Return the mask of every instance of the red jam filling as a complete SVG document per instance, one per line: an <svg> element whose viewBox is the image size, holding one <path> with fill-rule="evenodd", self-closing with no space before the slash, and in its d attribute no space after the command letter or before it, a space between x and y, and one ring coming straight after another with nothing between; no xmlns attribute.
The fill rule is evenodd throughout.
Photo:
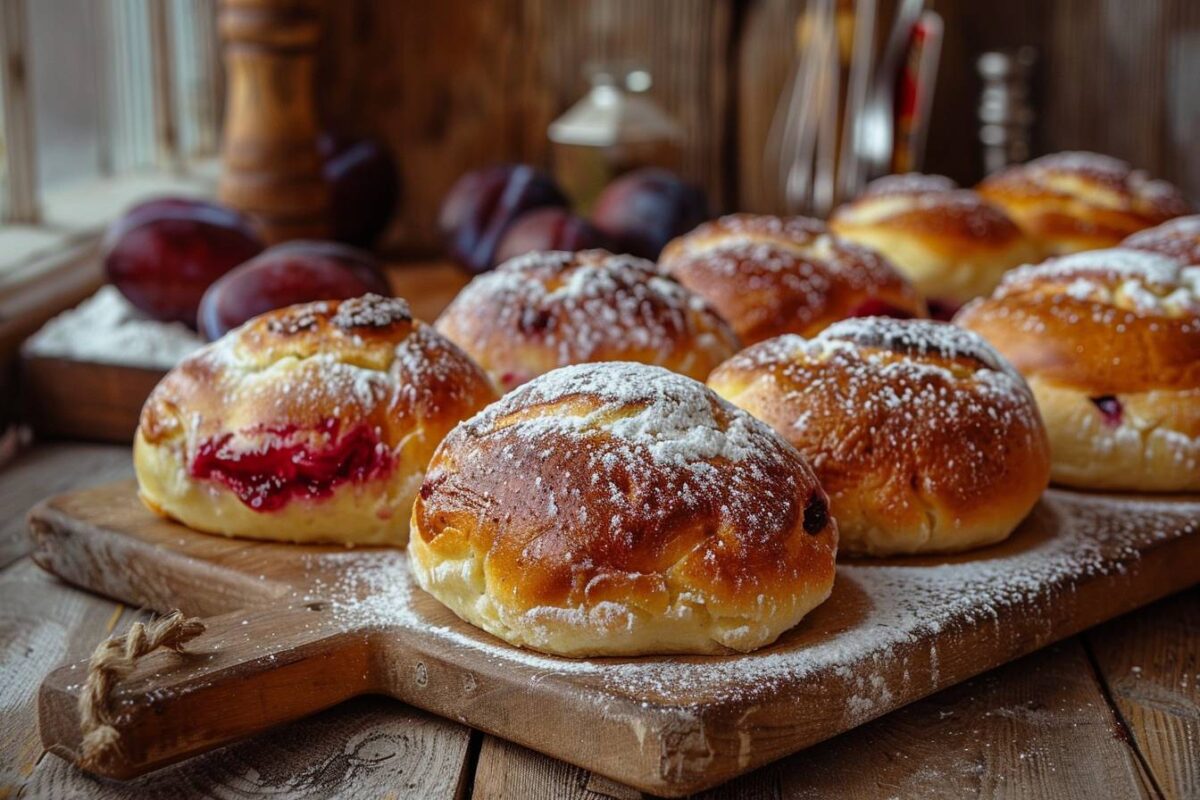
<svg viewBox="0 0 1200 800"><path fill-rule="evenodd" d="M328 419L315 431L330 442L328 446L314 451L305 436L296 442L297 426L263 427L258 431L268 443L258 449L237 451L228 447L232 433L206 441L200 445L190 466L190 476L199 479L216 480L228 487L248 506L257 511L277 510L296 498L313 499L327 497L341 484L368 480L385 474L393 464L390 449L381 445L375 433L366 426L359 426L339 436L340 420Z"/></svg>
<svg viewBox="0 0 1200 800"><path fill-rule="evenodd" d="M961 308L962 304L955 301L943 298L928 298L927 303L931 319L942 321L951 321L955 315Z"/></svg>
<svg viewBox="0 0 1200 800"><path fill-rule="evenodd" d="M1109 395L1089 398L1099 411L1105 423L1110 426L1114 427L1118 426L1122 423L1123 413L1123 407L1121 403L1115 396Z"/></svg>
<svg viewBox="0 0 1200 800"><path fill-rule="evenodd" d="M900 319L910 319L913 315L909 312L899 307L878 298L870 298L852 309L848 316L853 318L879 316Z"/></svg>

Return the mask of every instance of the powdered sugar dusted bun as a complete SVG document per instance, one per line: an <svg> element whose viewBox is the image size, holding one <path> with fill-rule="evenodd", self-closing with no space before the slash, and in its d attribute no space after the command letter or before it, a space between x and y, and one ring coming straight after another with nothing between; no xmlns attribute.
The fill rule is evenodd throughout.
<svg viewBox="0 0 1200 800"><path fill-rule="evenodd" d="M811 339L788 335L749 347L713 372L708 384L720 395L770 424L810 461L829 497L840 530L842 551L871 555L959 551L1000 541L1028 514L1048 482L1049 456L1046 435L1033 397L1023 380L1004 359L976 335L946 323L866 318L837 323Z"/></svg>
<svg viewBox="0 0 1200 800"><path fill-rule="evenodd" d="M1122 243L1122 247L1158 253L1175 259L1189 265L1200 265L1200 214L1175 219L1132 235Z"/></svg>
<svg viewBox="0 0 1200 800"><path fill-rule="evenodd" d="M955 321L986 336L1026 377L1036 395L1051 438L1054 481L1080 487L1156 491L1200 490L1200 266L1189 266L1155 253L1120 248L1079 253L1013 271L991 297L969 304Z"/></svg>
<svg viewBox="0 0 1200 800"><path fill-rule="evenodd" d="M497 396L487 376L460 350L423 323L412 319L405 301L370 295L355 299L297 305L257 317L183 361L160 382L144 406L135 439L134 460L141 498L150 508L198 530L248 538L311 542L405 545L412 502L436 445L455 424L479 410Z"/></svg>
<svg viewBox="0 0 1200 800"><path fill-rule="evenodd" d="M518 646L569 656L748 651L770 643L830 595L838 531L828 512L827 499L801 455L762 423L720 399L698 382L659 368L630 363L604 363L561 368L524 385L452 431L436 453L414 509L409 561L419 584L462 618Z"/></svg>
<svg viewBox="0 0 1200 800"><path fill-rule="evenodd" d="M1060 254L1115 246L1132 233L1189 213L1191 208L1178 189L1163 180L1155 180L1121 160L1089 152L1064 152L1038 158L1026 164L1008 168L985 179L977 189L985 198L1002 207L1046 252Z"/></svg>
<svg viewBox="0 0 1200 800"><path fill-rule="evenodd" d="M536 252L510 260L492 272L475 278L454 300L436 322L437 329L474 357L505 391L557 367L586 362L625 360L658 365L701 380L719 363L737 350L737 340L730 328L702 298L657 271L653 263L636 257L595 250L578 252Z"/></svg>
<svg viewBox="0 0 1200 800"><path fill-rule="evenodd" d="M926 307L917 291L879 254L831 235L822 221L803 217L735 214L705 224L667 244L660 259L659 267L707 299L732 326L744 343L751 343L789 332L811 335L839 319L876 313L899 317L926 316Z"/></svg>
<svg viewBox="0 0 1200 800"><path fill-rule="evenodd" d="M936 314L939 308L952 312L968 300L991 292L1007 269L1032 261L1040 254L1038 249L1005 212L973 191L958 189L948 178L910 173L884 177L870 184L860 198L835 210L829 226L840 237L879 251L927 297Z"/></svg>

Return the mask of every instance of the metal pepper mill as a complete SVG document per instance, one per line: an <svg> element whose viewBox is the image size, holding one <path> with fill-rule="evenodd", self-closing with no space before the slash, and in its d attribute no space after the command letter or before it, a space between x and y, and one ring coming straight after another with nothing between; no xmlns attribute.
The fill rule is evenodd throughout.
<svg viewBox="0 0 1200 800"><path fill-rule="evenodd" d="M979 132L985 173L990 174L1012 164L1021 163L1029 159L1032 149L1032 131L1036 116L1032 103L1030 88L1032 72L1037 60L1037 52L1033 47L1024 46L1016 49L984 52L977 60L977 69L983 82L978 108Z"/></svg>

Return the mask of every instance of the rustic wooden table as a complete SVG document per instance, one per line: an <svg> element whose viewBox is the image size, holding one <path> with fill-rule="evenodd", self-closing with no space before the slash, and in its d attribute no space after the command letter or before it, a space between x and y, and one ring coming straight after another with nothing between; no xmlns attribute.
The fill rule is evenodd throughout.
<svg viewBox="0 0 1200 800"><path fill-rule="evenodd" d="M1200 587L1186 592L960 685L710 792L705 797L791 798L824 797L884 798L989 796L1055 798L1200 798ZM42 750L36 728L36 693L43 676L62 663L84 659L105 636L120 632L147 614L67 586L39 570L26 555L23 515L34 502L52 493L132 475L127 448L62 443L35 445L0 470L0 800L19 797L304 798L346 797L477 798L631 798L640 794L585 771L384 698L359 698L315 717L125 784L98 781Z"/></svg>

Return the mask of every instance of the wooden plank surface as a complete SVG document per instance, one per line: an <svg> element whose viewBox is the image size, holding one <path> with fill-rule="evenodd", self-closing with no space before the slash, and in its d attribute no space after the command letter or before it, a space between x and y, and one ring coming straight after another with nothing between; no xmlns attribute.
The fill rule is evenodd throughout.
<svg viewBox="0 0 1200 800"><path fill-rule="evenodd" d="M75 444L45 444L17 456L14 462L3 469L0 485L0 568L28 552L25 515L38 500L73 488L107 482L132 476L132 462L128 449L101 445Z"/></svg>
<svg viewBox="0 0 1200 800"><path fill-rule="evenodd" d="M800 754L782 768L781 797L791 799L838 796L855 797L1028 797L1085 800L1107 797L1135 798L1155 796L1133 748L1122 735L1110 708L1104 702L1081 646L1075 640L1040 652L891 715L854 737L841 737Z"/></svg>
<svg viewBox="0 0 1200 800"><path fill-rule="evenodd" d="M706 800L816 800L820 798L909 798L1026 797L1089 800L1105 797L1156 797L1153 784L1144 771L1137 751L1104 699L1079 640L1074 639L1026 657L701 795ZM643 794L611 782L598 784L588 772L490 736L483 743L474 782L475 798L561 798L638 800Z"/></svg>
<svg viewBox="0 0 1200 800"><path fill-rule="evenodd" d="M37 690L43 675L61 664L85 659L97 643L114 631L123 630L136 616L118 603L81 592L65 591L60 583L25 559L0 572L0 748L0 798L14 795L33 773L43 754L36 723Z"/></svg>
<svg viewBox="0 0 1200 800"><path fill-rule="evenodd" d="M669 795L704 788L801 749L1071 633L1200 580L1200 502L1183 498L1139 499L1050 491L1012 540L966 556L844 563L832 598L774 646L749 656L575 662L518 652L467 626L409 582L403 553L251 543L198 534L153 516L138 504L128 483L58 497L34 514L38 562L80 585L158 608L180 605L195 613L226 613L195 646L208 659L198 663L151 655L123 686L125 757L110 773L121 776L255 731L253 715L221 715L217 706L274 697L284 686L274 669L291 669L303 690L263 710L259 728L328 706L358 691L377 690L649 791ZM60 670L44 686L42 719L49 722L45 741L73 750L75 679ZM172 714L205 714L201 733L172 723ZM344 652L345 658L321 659L322 647ZM237 626L239 603L254 607ZM594 737L581 741L573 732L584 729Z"/></svg>
<svg viewBox="0 0 1200 800"><path fill-rule="evenodd" d="M1088 633L1085 638L1107 692L1128 735L1135 741L1158 788L1165 798L1200 798L1200 591L1192 591L1167 600Z"/></svg>
<svg viewBox="0 0 1200 800"><path fill-rule="evenodd" d="M44 758L28 780L26 797L103 797L115 800L180 800L193 797L262 797L316 800L333 797L410 798L414 800L453 800L462 796L462 786L467 781L469 729L405 705L375 697L364 697L248 741L216 751L124 784L102 780L81 771L59 758Z"/></svg>

